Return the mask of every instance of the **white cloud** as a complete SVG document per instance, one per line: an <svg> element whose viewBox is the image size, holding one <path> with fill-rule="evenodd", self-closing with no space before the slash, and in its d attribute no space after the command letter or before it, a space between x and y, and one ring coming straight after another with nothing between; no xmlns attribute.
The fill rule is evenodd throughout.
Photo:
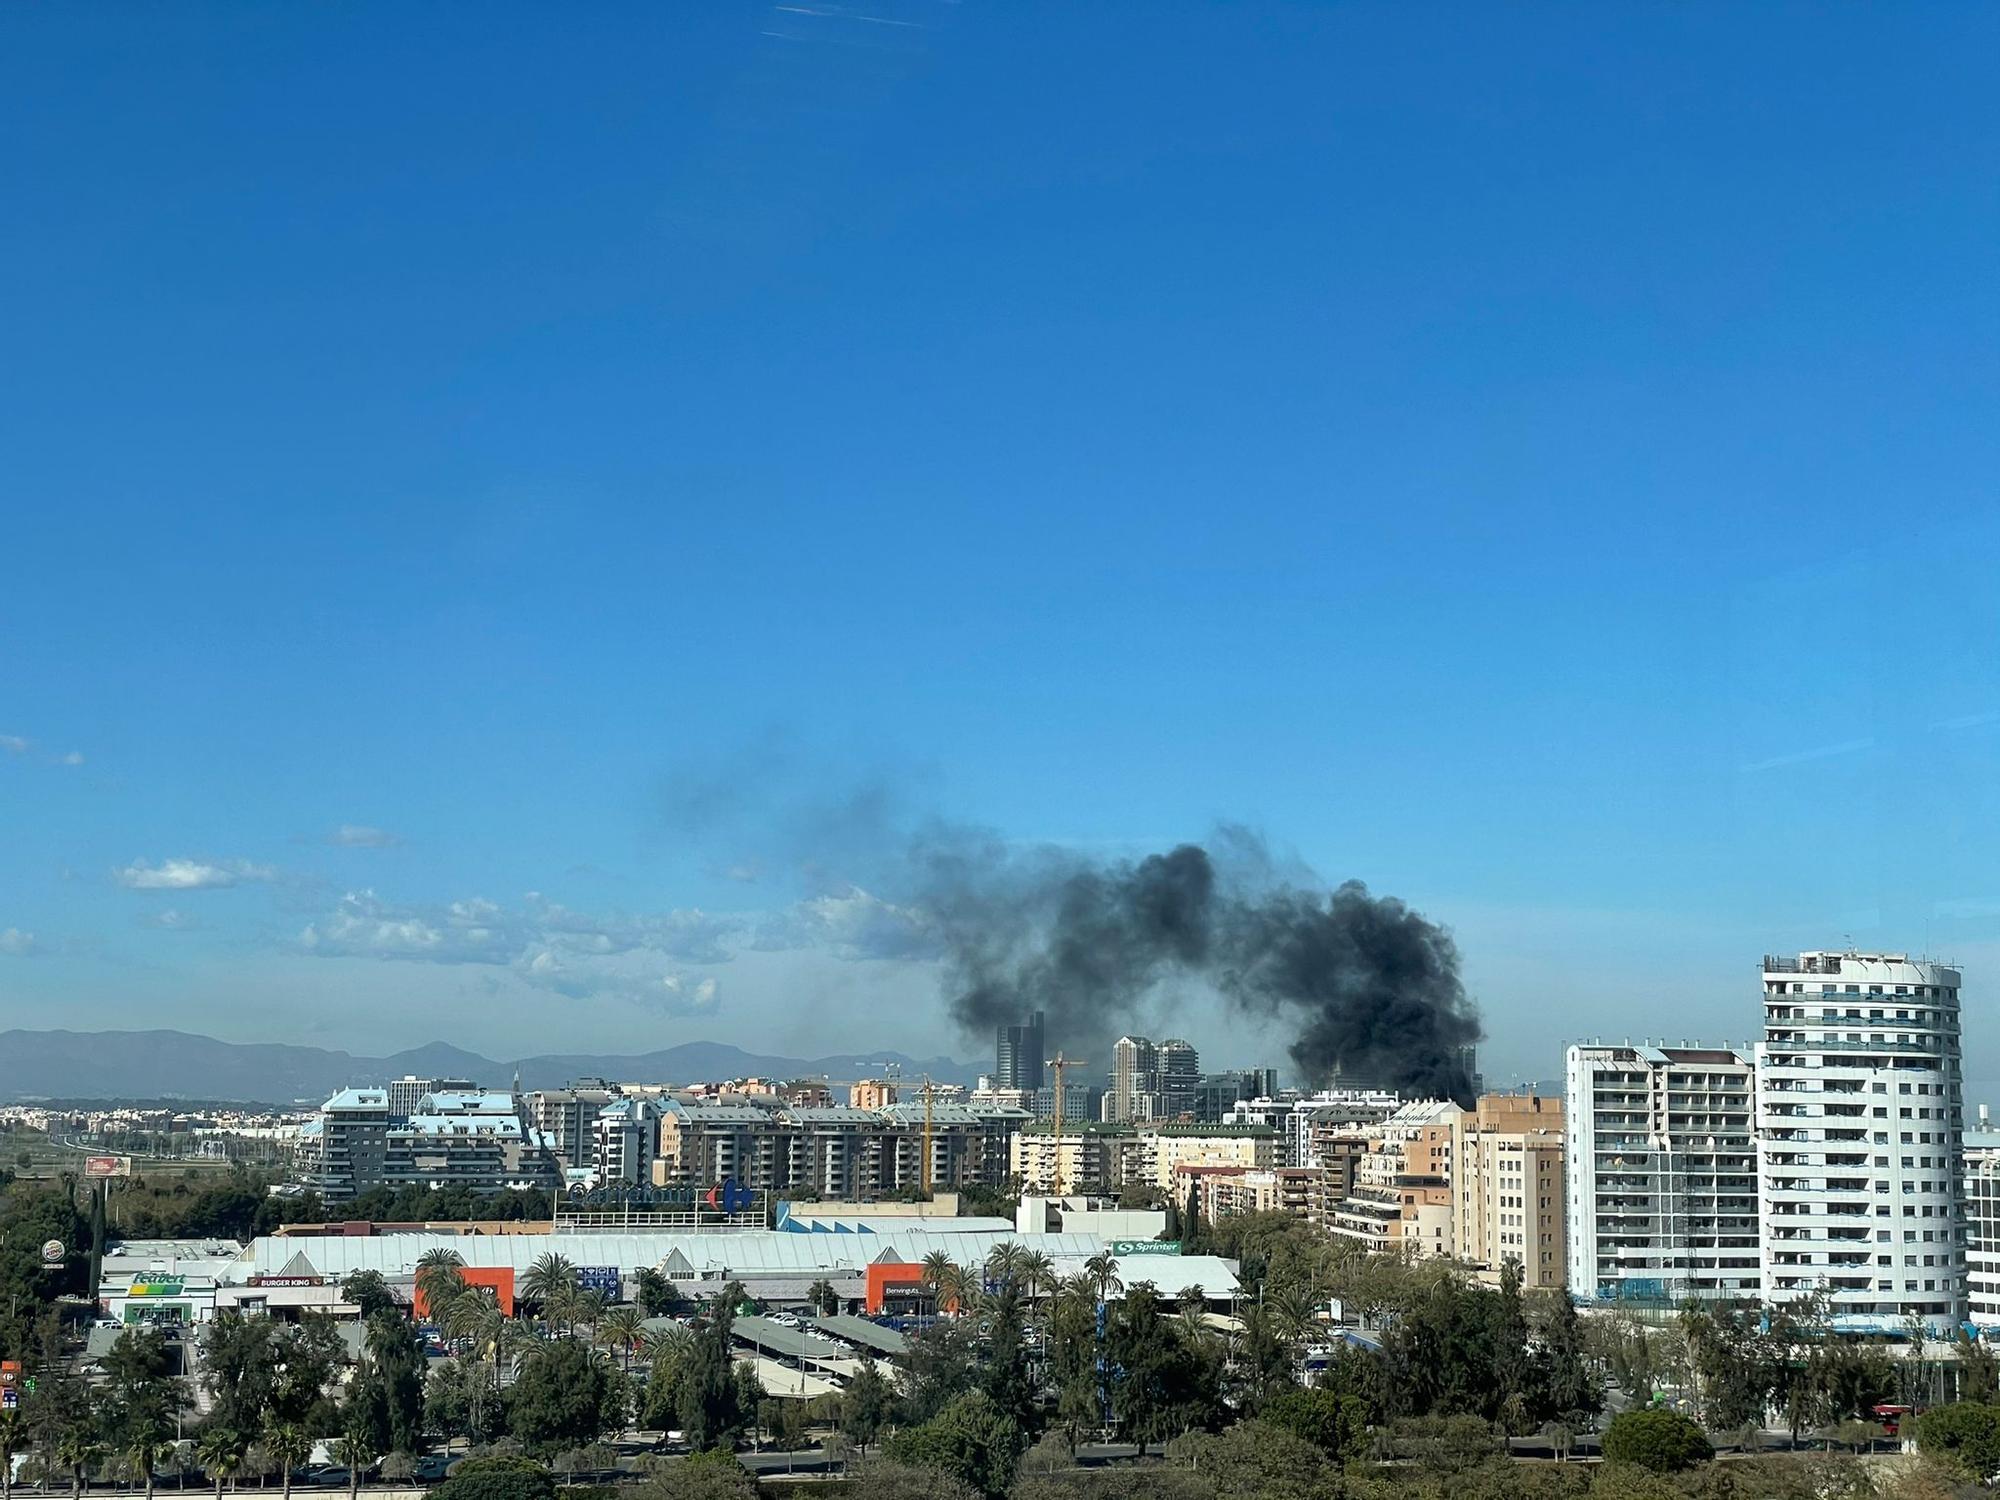
<svg viewBox="0 0 2000 1500"><path fill-rule="evenodd" d="M11 926L0 930L0 954L16 957L25 957L41 952L42 948L33 933Z"/></svg>
<svg viewBox="0 0 2000 1500"><path fill-rule="evenodd" d="M395 846L403 842L398 834L379 828L366 825L344 824L334 830L327 838L328 843L337 847L360 848L386 848Z"/></svg>
<svg viewBox="0 0 2000 1500"><path fill-rule="evenodd" d="M9 734L0 734L0 749L16 755L25 754L31 747L31 741L25 737Z"/></svg>
<svg viewBox="0 0 2000 1500"><path fill-rule="evenodd" d="M85 757L80 751L72 750L60 757L60 764L71 767L82 766L85 762Z"/></svg>
<svg viewBox="0 0 2000 1500"><path fill-rule="evenodd" d="M505 967L530 984L577 999L612 1000L688 1013L713 1007L717 991L714 980L688 981L678 970L679 963L722 963L733 957L725 939L738 928L738 921L689 909L638 915L580 913L530 893L519 907L506 907L480 897L438 905L401 905L385 901L370 889L345 894L332 912L310 923L299 935L300 947L313 956Z"/></svg>
<svg viewBox="0 0 2000 1500"><path fill-rule="evenodd" d="M195 930L201 926L200 920L190 913L175 908L167 908L154 912L142 913L137 919L140 925L164 930L179 931Z"/></svg>
<svg viewBox="0 0 2000 1500"><path fill-rule="evenodd" d="M818 946L846 960L924 959L939 956L939 942L932 923L922 910L888 902L858 887L847 887L839 891L803 900L759 927L755 946L768 952Z"/></svg>
<svg viewBox="0 0 2000 1500"><path fill-rule="evenodd" d="M660 991L667 997L670 1007L689 1012L708 1012L714 1009L718 991L717 981L712 977L704 978L690 986L681 975L667 975L660 980Z"/></svg>
<svg viewBox="0 0 2000 1500"><path fill-rule="evenodd" d="M213 863L188 859L166 859L153 866L139 860L116 872L115 877L119 884L134 890L196 890L229 888L247 882L272 880L277 872L272 867L241 861Z"/></svg>

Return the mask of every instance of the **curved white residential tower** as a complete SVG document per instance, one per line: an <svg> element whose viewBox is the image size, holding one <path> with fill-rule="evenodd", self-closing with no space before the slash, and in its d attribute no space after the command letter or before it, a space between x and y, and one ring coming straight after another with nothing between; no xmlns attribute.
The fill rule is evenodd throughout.
<svg viewBox="0 0 2000 1500"><path fill-rule="evenodd" d="M1761 1274L1764 1299L1774 1303L1825 1289L1840 1328L1898 1331L1912 1315L1941 1327L1966 1315L1966 1252L1962 1165L1959 971L1897 953L1811 952L1762 960L1766 1037L1757 1049L1757 1115L1763 1236Z"/></svg>

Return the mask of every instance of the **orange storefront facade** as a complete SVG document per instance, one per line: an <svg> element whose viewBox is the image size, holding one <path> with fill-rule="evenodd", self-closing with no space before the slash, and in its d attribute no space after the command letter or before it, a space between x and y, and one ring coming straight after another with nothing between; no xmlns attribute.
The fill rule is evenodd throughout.
<svg viewBox="0 0 2000 1500"><path fill-rule="evenodd" d="M513 1267L466 1267L460 1269L460 1274L467 1286L492 1288L499 1308L503 1315L510 1317L515 1314L515 1273ZM418 1286L413 1294L413 1310L420 1320L429 1317L423 1290Z"/></svg>

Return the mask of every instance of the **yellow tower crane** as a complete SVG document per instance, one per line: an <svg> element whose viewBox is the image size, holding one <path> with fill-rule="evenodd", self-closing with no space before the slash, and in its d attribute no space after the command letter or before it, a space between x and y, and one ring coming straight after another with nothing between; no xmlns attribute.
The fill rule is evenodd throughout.
<svg viewBox="0 0 2000 1500"><path fill-rule="evenodd" d="M930 1077L926 1073L921 1088L924 1110L922 1145L922 1154L920 1166L920 1188L927 1200L932 1192L933 1152L934 1130L933 1103L935 1087Z"/></svg>
<svg viewBox="0 0 2000 1500"><path fill-rule="evenodd" d="M1071 1067L1088 1066L1088 1060L1068 1057L1058 1050L1057 1055L1046 1063L1053 1073L1053 1090L1052 1105L1055 1160L1053 1174L1052 1195L1058 1198L1063 1196L1064 1189L1062 1159L1062 1145L1064 1130L1063 1097L1065 1071Z"/></svg>

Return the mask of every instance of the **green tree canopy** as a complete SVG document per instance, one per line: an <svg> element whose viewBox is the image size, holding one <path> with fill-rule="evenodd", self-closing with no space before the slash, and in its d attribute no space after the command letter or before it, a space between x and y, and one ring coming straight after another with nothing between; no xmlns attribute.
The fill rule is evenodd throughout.
<svg viewBox="0 0 2000 1500"><path fill-rule="evenodd" d="M520 1456L499 1455L467 1459L455 1465L448 1479L431 1492L435 1500L555 1500L555 1482L549 1468Z"/></svg>
<svg viewBox="0 0 2000 1500"><path fill-rule="evenodd" d="M1000 1496L1007 1490L1026 1440L1019 1426L982 1391L970 1391L954 1399L927 1422L898 1432L888 1442L885 1452L897 1462L946 1474L986 1496Z"/></svg>
<svg viewBox="0 0 2000 1500"><path fill-rule="evenodd" d="M1675 1473L1712 1458L1714 1450L1699 1425L1679 1413L1663 1410L1624 1411L1613 1418L1604 1435L1602 1449L1606 1463L1628 1463L1655 1473Z"/></svg>
<svg viewBox="0 0 2000 1500"><path fill-rule="evenodd" d="M1939 1460L1976 1482L1984 1482L2000 1472L2000 1407L1969 1401L1961 1401L1932 1409L1919 1417L1915 1426L1918 1449L1925 1456Z"/></svg>
<svg viewBox="0 0 2000 1500"><path fill-rule="evenodd" d="M605 1358L578 1339L557 1339L537 1347L524 1362L509 1397L508 1428L532 1453L547 1455L586 1446L624 1425L624 1383Z"/></svg>

